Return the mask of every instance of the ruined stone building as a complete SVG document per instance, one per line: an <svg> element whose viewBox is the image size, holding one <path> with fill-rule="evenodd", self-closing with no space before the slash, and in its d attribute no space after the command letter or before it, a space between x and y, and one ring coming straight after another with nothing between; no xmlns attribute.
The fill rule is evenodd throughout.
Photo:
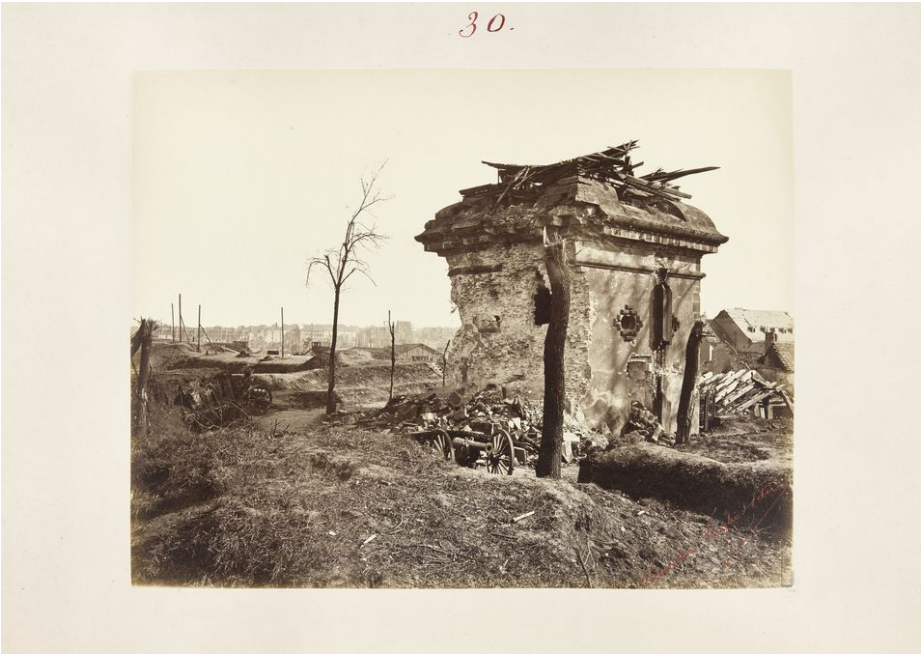
<svg viewBox="0 0 923 657"><path fill-rule="evenodd" d="M453 380L503 384L518 381L541 394L543 378L543 349L550 292L543 259L543 230L554 231L565 239L571 275L571 305L565 361L569 411L592 426L618 433L627 419L631 401L637 400L657 415L667 430L674 432L688 336L700 310L701 259L727 241L704 212L683 202L690 197L671 182L682 176L714 168L635 175L630 153L637 145L633 143L550 165L529 166L486 163L497 171L498 182L460 191L462 200L439 211L416 240L448 261L452 300L463 322L451 345L448 356L449 375Z"/></svg>

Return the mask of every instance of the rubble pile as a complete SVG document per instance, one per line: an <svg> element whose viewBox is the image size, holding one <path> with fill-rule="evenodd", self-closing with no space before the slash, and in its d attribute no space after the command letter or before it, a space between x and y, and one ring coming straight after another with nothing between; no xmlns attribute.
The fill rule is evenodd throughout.
<svg viewBox="0 0 923 657"><path fill-rule="evenodd" d="M507 389L490 386L470 395L458 389L443 398L434 392L415 396L396 396L383 408L368 414L356 423L367 428L388 429L395 433L413 432L439 428L447 430L489 432L490 425L496 425L510 434L515 447L525 451L528 463L532 463L537 456L541 440L542 409L539 402L515 396L507 396ZM572 462L583 456L592 445L606 446L605 439L585 427L566 414L565 423L563 455L566 462Z"/></svg>
<svg viewBox="0 0 923 657"><path fill-rule="evenodd" d="M622 430L622 436L627 438L629 442L639 442L644 441L671 445L675 444L674 436L667 433L654 414L647 409L638 401L631 401L629 418Z"/></svg>
<svg viewBox="0 0 923 657"><path fill-rule="evenodd" d="M751 412L757 404L783 403L793 411L793 402L791 397L781 384L770 382L754 370L742 369L721 374L705 373L700 377L698 384L700 399L711 406L709 415L730 415Z"/></svg>

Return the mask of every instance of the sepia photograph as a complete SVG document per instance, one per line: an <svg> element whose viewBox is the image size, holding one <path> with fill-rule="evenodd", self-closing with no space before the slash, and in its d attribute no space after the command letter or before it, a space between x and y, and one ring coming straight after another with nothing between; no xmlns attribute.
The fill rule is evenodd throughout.
<svg viewBox="0 0 923 657"><path fill-rule="evenodd" d="M338 71L138 73L134 79L132 182L133 251L131 545L134 584L227 587L491 588L758 588L791 586L794 412L793 232L790 76L784 71ZM580 99L580 105L547 101L549 96Z"/></svg>
<svg viewBox="0 0 923 657"><path fill-rule="evenodd" d="M687 654L920 652L920 5L911 3L625 3L3 2L0 9L3 350L1 651L5 653L155 654Z"/></svg>

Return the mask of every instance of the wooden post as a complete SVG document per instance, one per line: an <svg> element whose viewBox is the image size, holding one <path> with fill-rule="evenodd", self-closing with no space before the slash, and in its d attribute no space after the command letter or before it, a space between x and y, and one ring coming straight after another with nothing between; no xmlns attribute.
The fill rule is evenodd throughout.
<svg viewBox="0 0 923 657"><path fill-rule="evenodd" d="M551 290L550 319L545 339L544 352L544 377L543 424L539 456L536 466L536 477L560 478L561 472L565 394L565 381L564 358L570 307L570 278L566 260L565 240L545 235L545 263Z"/></svg>
<svg viewBox="0 0 923 657"><path fill-rule="evenodd" d="M701 339L704 326L704 321L696 320L690 332L686 348L684 370L677 417L676 445L688 443L692 428L692 422L694 406L691 402L698 377L699 363L699 352Z"/></svg>
<svg viewBox="0 0 923 657"><path fill-rule="evenodd" d="M171 301L171 328L172 342L176 341L175 319L174 314L174 305Z"/></svg>
<svg viewBox="0 0 923 657"><path fill-rule="evenodd" d="M198 307L197 330L196 336L197 346L197 352L200 352L201 340L201 306L199 303Z"/></svg>
<svg viewBox="0 0 923 657"><path fill-rule="evenodd" d="M281 310L281 358L285 359L284 358L285 354L285 347L284 343L285 337L284 311L284 306L279 310Z"/></svg>
<svg viewBox="0 0 923 657"><path fill-rule="evenodd" d="M442 386L445 387L446 383L447 356L447 351L450 345L451 339L446 345L443 354L442 380Z"/></svg>
<svg viewBox="0 0 923 657"><path fill-rule="evenodd" d="M389 309L388 316L388 324L391 340L391 367L390 376L389 399L389 403L393 397L394 376L396 356L395 355L395 328L394 324L391 320L391 312Z"/></svg>
<svg viewBox="0 0 923 657"><path fill-rule="evenodd" d="M149 319L142 319L140 327L132 338L131 351L132 358L140 348L140 361L137 381L134 393L132 420L132 436L139 436L148 431L148 400L147 389L150 372L150 356L154 327L154 322Z"/></svg>
<svg viewBox="0 0 923 657"><path fill-rule="evenodd" d="M186 335L185 328L183 320L182 311L182 305L181 292L178 296L178 305L179 327L180 340L184 342L186 341Z"/></svg>

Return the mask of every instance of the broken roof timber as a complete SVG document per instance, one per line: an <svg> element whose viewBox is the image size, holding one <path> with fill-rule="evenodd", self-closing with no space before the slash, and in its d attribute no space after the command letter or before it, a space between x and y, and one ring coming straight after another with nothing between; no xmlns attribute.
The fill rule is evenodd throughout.
<svg viewBox="0 0 923 657"><path fill-rule="evenodd" d="M720 169L716 166L709 166L688 170L680 169L667 173L659 169L652 173L641 176L642 179L652 181L671 181L686 176L710 171Z"/></svg>
<svg viewBox="0 0 923 657"><path fill-rule="evenodd" d="M499 181L495 184L460 190L464 197L488 195L494 192L499 192L498 202L508 195L511 190L526 189L549 184L573 174L593 177L618 187L629 188L627 192L643 199L652 196L668 200L690 199L691 195L680 191L678 186L669 183L684 176L716 170L718 167L712 166L693 169L679 169L667 172L662 169L638 177L633 172L644 163L635 164L630 161L629 153L637 147L637 139L620 146L547 165L521 165L482 161L486 165L497 169Z"/></svg>

